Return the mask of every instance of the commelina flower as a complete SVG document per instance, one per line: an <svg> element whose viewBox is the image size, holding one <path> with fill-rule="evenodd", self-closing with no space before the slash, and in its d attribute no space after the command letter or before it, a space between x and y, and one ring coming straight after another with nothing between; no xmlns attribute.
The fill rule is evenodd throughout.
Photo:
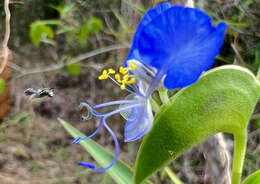
<svg viewBox="0 0 260 184"><path fill-rule="evenodd" d="M112 69L104 70L98 79L104 80L109 78L117 84L121 89L131 93L123 100L113 101L97 105L92 107L86 103L81 103L80 108L86 107L89 111L89 116L84 118L89 119L93 116L99 118L99 126L90 136L82 138L78 137L73 142L74 144L89 139L98 133L100 129L104 126L114 139L116 148L116 152L112 163L104 169L97 169L94 163L79 162L79 165L89 168L97 172L104 172L113 166L118 158L119 150L118 141L114 133L107 124L106 120L111 116L119 113L127 120L124 129L124 138L125 142L134 141L141 138L151 129L153 121L153 115L150 100L151 95L162 81L165 88L169 89L182 88L192 84L197 81L201 74L212 66L214 59L218 54L223 43L226 25L223 21L214 27L211 18L205 13L198 9L179 6L172 6L169 2L159 4L159 5L151 9L144 15L137 28L130 51L124 63L124 66L120 67L118 72ZM97 109L114 105L120 106L114 111L102 114Z"/></svg>

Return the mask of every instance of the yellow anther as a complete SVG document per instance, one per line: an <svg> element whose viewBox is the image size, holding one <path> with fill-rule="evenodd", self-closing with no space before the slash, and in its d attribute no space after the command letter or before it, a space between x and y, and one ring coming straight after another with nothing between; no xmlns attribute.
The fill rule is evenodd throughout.
<svg viewBox="0 0 260 184"><path fill-rule="evenodd" d="M109 76L108 72L106 71L108 70L103 70L102 75L101 75L97 78L100 80L104 80L108 78Z"/></svg>
<svg viewBox="0 0 260 184"><path fill-rule="evenodd" d="M108 74L115 74L115 70L114 70L110 68L109 70L108 68Z"/></svg>
<svg viewBox="0 0 260 184"><path fill-rule="evenodd" d="M127 82L127 81L129 78L129 74L127 74L123 76L123 81L126 82Z"/></svg>
<svg viewBox="0 0 260 184"><path fill-rule="evenodd" d="M107 72L107 70L103 70L102 75L101 75L97 78L100 80L104 80L108 78L110 74L115 74L115 70L114 70L110 68L110 70L109 68Z"/></svg>
<svg viewBox="0 0 260 184"><path fill-rule="evenodd" d="M126 88L126 87L125 83L122 83L121 87L120 85L121 90L125 90Z"/></svg>
<svg viewBox="0 0 260 184"><path fill-rule="evenodd" d="M128 73L128 69L121 66L119 70L120 73L124 75Z"/></svg>
<svg viewBox="0 0 260 184"><path fill-rule="evenodd" d="M121 79L120 74L115 74L115 78L117 82L121 83L122 82Z"/></svg>
<svg viewBox="0 0 260 184"><path fill-rule="evenodd" d="M138 67L134 64L134 60L130 60L128 69L130 70L134 70Z"/></svg>
<svg viewBox="0 0 260 184"><path fill-rule="evenodd" d="M134 84L135 82L135 78L131 78L128 82L127 80L127 84Z"/></svg>
<svg viewBox="0 0 260 184"><path fill-rule="evenodd" d="M131 60L129 63L129 67L126 68L122 66L119 69L119 73L117 73L111 68L110 68L107 70L103 70L102 75L101 74L98 78L101 80L103 80L108 78L110 74L115 74L114 76L116 81L120 84L121 84L120 86L121 90L125 90L127 84L134 84L136 80L134 79L136 78L130 78L130 77L128 73L129 70L134 70L138 67L134 64L134 60Z"/></svg>

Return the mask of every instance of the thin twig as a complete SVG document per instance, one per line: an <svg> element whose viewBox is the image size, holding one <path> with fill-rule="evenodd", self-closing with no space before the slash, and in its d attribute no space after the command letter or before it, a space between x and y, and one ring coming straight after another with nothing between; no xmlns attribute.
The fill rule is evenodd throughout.
<svg viewBox="0 0 260 184"><path fill-rule="evenodd" d="M130 47L129 46L115 45L111 45L111 46L100 48L89 52L78 56L70 60L65 63L61 63L51 66L43 68L39 68L30 70L19 70L23 73L16 77L16 79L22 77L26 75L38 74L39 73L48 72L60 69L68 65L70 65L81 61L97 55L115 50L121 49L125 49ZM21 69L21 67L19 68Z"/></svg>
<svg viewBox="0 0 260 184"><path fill-rule="evenodd" d="M7 44L8 46L8 43L10 35L10 20L11 16L9 8L9 0L5 0L4 8L6 16L5 23L5 34L3 43L2 47L3 51L3 61L0 67L0 74L2 73L7 63L8 59L8 55L9 51L7 50L9 50Z"/></svg>
<svg viewBox="0 0 260 184"><path fill-rule="evenodd" d="M243 65L246 65L245 61L244 61L239 52L238 49L237 49L235 44L231 43L231 46L234 51L235 52L236 56Z"/></svg>
<svg viewBox="0 0 260 184"><path fill-rule="evenodd" d="M14 70L15 70L21 73L25 73L25 69L24 68L19 66L14 63L9 62L8 64L7 62L7 66Z"/></svg>

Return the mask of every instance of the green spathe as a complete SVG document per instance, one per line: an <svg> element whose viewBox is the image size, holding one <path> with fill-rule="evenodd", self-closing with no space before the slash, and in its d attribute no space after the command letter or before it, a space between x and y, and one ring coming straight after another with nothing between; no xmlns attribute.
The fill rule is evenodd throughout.
<svg viewBox="0 0 260 184"><path fill-rule="evenodd" d="M250 117L260 94L260 86L259 82L251 72L241 67L230 65L226 65L206 72L195 84L179 91L178 94L171 98L169 103L163 106L155 118L154 124L152 129L145 137L141 145L138 155L135 168L135 183L139 184L147 177L192 147L200 143L209 137L219 132L224 132L231 133L237 136L245 132ZM240 176L240 168L238 174Z"/></svg>
<svg viewBox="0 0 260 184"><path fill-rule="evenodd" d="M88 151L99 164L101 167L105 167L111 163L113 159L113 154L110 153L105 149L93 140L89 139L90 140L81 141L81 145ZM119 160L117 160L116 164L106 172L119 184L132 184L133 182L133 173L131 168L126 165L126 164ZM85 135L84 135L62 119L59 119L59 120L61 124L68 132L70 134L75 138L81 136L81 137L85 137ZM143 182L143 184L150 184L149 180L148 182ZM75 167L77 167L76 164Z"/></svg>

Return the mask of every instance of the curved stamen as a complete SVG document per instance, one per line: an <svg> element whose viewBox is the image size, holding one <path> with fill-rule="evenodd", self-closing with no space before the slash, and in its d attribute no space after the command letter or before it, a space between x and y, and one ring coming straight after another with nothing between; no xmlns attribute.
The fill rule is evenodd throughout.
<svg viewBox="0 0 260 184"><path fill-rule="evenodd" d="M102 107L114 105L129 104L137 103L140 101L136 100L117 100L119 101L114 101L108 102L101 104L100 104L93 106L94 109L101 108Z"/></svg>
<svg viewBox="0 0 260 184"><path fill-rule="evenodd" d="M101 117L102 115L93 108L87 103L83 102L81 102L79 106L80 109L84 108L84 107L88 109L91 113L93 115L97 117Z"/></svg>
<svg viewBox="0 0 260 184"><path fill-rule="evenodd" d="M82 162L78 162L79 165L90 169L96 172L104 172L111 168L116 162L118 158L119 152L119 146L118 141L114 133L106 123L104 118L104 125L108 131L112 136L114 140L116 149L116 152L113 160L109 166L105 168L101 169L95 169L96 165L92 163Z"/></svg>
<svg viewBox="0 0 260 184"><path fill-rule="evenodd" d="M92 137L98 133L105 121L105 119L113 115L121 112L124 111L128 110L141 105L141 103L139 103L137 104L131 105L120 108L116 110L110 112L106 114L103 114L103 115L97 112L98 114L98 116L96 114L94 115L98 117L100 118L100 122L98 127L92 134L88 136L83 138L79 137L78 137L71 143L75 144L80 143L78 142L86 140ZM84 106L91 107L86 103L82 102L81 105ZM125 101L127 101L126 99Z"/></svg>
<svg viewBox="0 0 260 184"><path fill-rule="evenodd" d="M131 109L135 107L141 106L142 104L143 103L139 103L137 104L131 105L123 107L108 113L104 114L104 117L107 118L115 114L119 113L123 111L125 111L129 109Z"/></svg>
<svg viewBox="0 0 260 184"><path fill-rule="evenodd" d="M104 122L103 118L101 118L99 122L99 126L98 127L92 134L88 136L83 138L79 137L78 137L75 139L74 140L72 143L72 144L76 144L80 142L80 141L84 141L92 137L97 134L102 127L102 126Z"/></svg>
<svg viewBox="0 0 260 184"><path fill-rule="evenodd" d="M87 113L88 113L86 116L82 115L81 117L83 121L86 121L92 119L93 111L90 105L86 104L88 105L82 104L79 105L80 110L81 110L85 107L87 109Z"/></svg>
<svg viewBox="0 0 260 184"><path fill-rule="evenodd" d="M84 102L82 102L80 103L80 107L85 107L92 110L92 115L97 116L95 117L100 117L100 118L104 116L105 117L107 118L108 117L121 112L122 111L124 111L130 109L134 107L140 106L141 104L139 100L121 100L122 103L119 102L121 101L115 101L110 104L110 102L104 103L105 104L115 105L112 103L119 104L125 104L124 102L130 101L132 102L128 104L132 104L132 103L135 105L124 106L126 107L120 108L118 109L105 114L102 114L95 110L97 108L108 106L109 105L105 105L101 104L95 106L95 108L93 108L88 104ZM137 102L136 103L136 104L133 103Z"/></svg>

